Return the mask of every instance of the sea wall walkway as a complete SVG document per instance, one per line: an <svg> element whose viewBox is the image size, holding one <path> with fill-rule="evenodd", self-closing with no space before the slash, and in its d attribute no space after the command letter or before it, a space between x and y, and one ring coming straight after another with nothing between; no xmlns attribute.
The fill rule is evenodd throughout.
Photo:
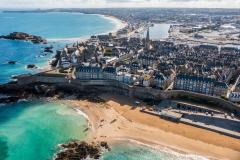
<svg viewBox="0 0 240 160"><path fill-rule="evenodd" d="M18 77L18 84L23 85L34 83L47 83L56 85L64 87L74 88L80 91L99 92L107 92L121 94L126 96L135 97L141 99L157 100L168 99L188 99L201 102L202 103L206 103L218 109L224 110L231 113L235 113L235 115L240 116L240 107L236 104L218 97L191 92L187 91L179 90L175 90L165 91L148 87L132 86L113 80L70 80L72 81L67 80L65 74L53 73L44 72L34 75L23 75Z"/></svg>

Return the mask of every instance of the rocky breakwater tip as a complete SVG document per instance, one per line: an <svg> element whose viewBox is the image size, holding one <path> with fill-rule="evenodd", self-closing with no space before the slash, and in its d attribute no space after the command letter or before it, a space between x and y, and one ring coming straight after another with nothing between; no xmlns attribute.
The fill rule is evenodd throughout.
<svg viewBox="0 0 240 160"><path fill-rule="evenodd" d="M54 160L58 160L73 159L85 159L89 158L94 159L100 159L103 150L107 150L110 151L110 148L107 142L87 143L83 141L71 141L73 142L68 142L70 143L60 145L60 146L62 150L58 153L55 156Z"/></svg>
<svg viewBox="0 0 240 160"><path fill-rule="evenodd" d="M0 36L0 39L18 40L30 41L31 42L37 44L41 43L46 44L47 44L47 40L39 36L37 36L21 32L13 32L8 35L4 35Z"/></svg>

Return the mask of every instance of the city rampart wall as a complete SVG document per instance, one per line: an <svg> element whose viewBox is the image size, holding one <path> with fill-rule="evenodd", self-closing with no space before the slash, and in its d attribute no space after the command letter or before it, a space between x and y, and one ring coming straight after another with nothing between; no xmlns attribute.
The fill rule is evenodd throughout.
<svg viewBox="0 0 240 160"><path fill-rule="evenodd" d="M18 81L19 84L37 83L47 83L69 87L77 89L80 91L88 91L105 93L107 92L114 93L137 98L142 99L162 100L163 99L190 99L197 100L200 102L208 103L217 108L217 107L240 115L240 107L237 105L231 102L218 97L211 96L182 90L177 90L165 91L148 87L132 86L113 80L72 80L70 81L66 79L64 75L55 76L45 75L33 75L28 78L24 77L19 78Z"/></svg>

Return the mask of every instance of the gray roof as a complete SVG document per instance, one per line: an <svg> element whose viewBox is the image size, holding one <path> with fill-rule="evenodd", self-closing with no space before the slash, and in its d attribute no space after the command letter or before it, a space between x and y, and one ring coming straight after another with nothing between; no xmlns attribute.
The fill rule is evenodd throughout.
<svg viewBox="0 0 240 160"><path fill-rule="evenodd" d="M214 79L197 76L185 75L179 75L178 74L177 79L189 79L193 81L204 81L209 83L213 83L216 82Z"/></svg>
<svg viewBox="0 0 240 160"><path fill-rule="evenodd" d="M85 66L77 66L76 69L77 72L100 72L101 70L101 68L99 67Z"/></svg>

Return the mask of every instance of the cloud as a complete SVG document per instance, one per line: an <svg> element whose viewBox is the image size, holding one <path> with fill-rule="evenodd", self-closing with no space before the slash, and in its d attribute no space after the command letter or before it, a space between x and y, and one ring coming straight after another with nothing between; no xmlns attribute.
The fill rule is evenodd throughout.
<svg viewBox="0 0 240 160"><path fill-rule="evenodd" d="M0 8L71 8L84 8L89 7L87 8L102 7L188 7L201 8L199 7L208 8L239 8L240 10L240 0L0 0Z"/></svg>

